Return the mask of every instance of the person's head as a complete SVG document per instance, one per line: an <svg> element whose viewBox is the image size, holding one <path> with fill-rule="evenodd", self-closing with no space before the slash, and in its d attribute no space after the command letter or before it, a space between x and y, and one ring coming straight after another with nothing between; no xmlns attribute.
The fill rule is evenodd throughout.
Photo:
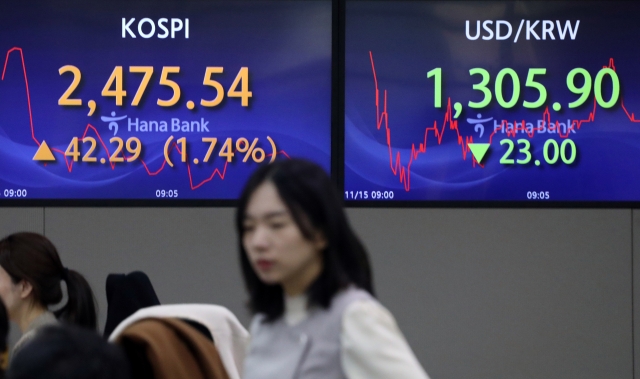
<svg viewBox="0 0 640 379"><path fill-rule="evenodd" d="M121 348L107 342L93 331L71 325L64 325L60 326L49 326L40 330L34 339L13 357L6 378L19 379L126 379L130 378L129 364Z"/></svg>
<svg viewBox="0 0 640 379"><path fill-rule="evenodd" d="M352 284L373 293L369 261L365 250L348 223L339 195L329 177L322 168L315 164L301 159L293 159L275 162L258 168L248 180L240 197L236 215L236 227L238 232L241 264L244 280L250 296L249 307L253 313L264 313L270 322L283 314L283 290L290 296L306 291L310 305L329 306L332 298L340 290Z"/></svg>
<svg viewBox="0 0 640 379"><path fill-rule="evenodd" d="M85 278L75 271L65 268L54 245L45 237L36 233L23 232L10 235L0 241L0 297L6 306L9 317L12 321L20 323L23 316L30 310L36 308L45 309L60 303L64 297L61 282L65 280L68 294L66 305L54 312L57 317L67 322L94 329L96 328L96 318L95 301L90 287Z"/></svg>
<svg viewBox="0 0 640 379"><path fill-rule="evenodd" d="M128 274L109 274L106 281L107 313L106 321L103 333L104 338L108 338L118 325L124 320L140 309L153 306L161 305L149 277L143 272L139 271L135 271Z"/></svg>

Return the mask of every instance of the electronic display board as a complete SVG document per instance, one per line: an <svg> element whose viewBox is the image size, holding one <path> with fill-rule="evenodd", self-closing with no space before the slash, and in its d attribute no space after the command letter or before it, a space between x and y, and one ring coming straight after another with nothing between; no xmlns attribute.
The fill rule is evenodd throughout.
<svg viewBox="0 0 640 379"><path fill-rule="evenodd" d="M331 129L332 1L173 1L153 2L131 1L28 1L8 0L0 3L0 104L0 200L42 199L47 200L170 200L174 199L235 200L249 174L262 162L296 156L313 160L329 171L331 162Z"/></svg>
<svg viewBox="0 0 640 379"><path fill-rule="evenodd" d="M640 36L640 2L616 1L346 1L345 31L345 87L344 196L346 200L377 201L469 202L492 204L503 202L622 203L640 201L640 115L640 57L636 44Z"/></svg>

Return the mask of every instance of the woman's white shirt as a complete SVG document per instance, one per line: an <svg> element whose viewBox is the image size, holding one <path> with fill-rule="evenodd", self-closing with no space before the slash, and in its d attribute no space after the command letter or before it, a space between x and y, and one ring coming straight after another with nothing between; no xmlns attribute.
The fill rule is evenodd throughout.
<svg viewBox="0 0 640 379"><path fill-rule="evenodd" d="M415 379L430 379L416 358L389 311L377 302L369 300L360 300L349 305L343 314L340 340L341 344L341 361L344 372L348 379L385 379L392 378ZM284 318L286 323L291 326L298 324L308 317L307 302L306 294L295 297L285 297L285 309Z"/></svg>

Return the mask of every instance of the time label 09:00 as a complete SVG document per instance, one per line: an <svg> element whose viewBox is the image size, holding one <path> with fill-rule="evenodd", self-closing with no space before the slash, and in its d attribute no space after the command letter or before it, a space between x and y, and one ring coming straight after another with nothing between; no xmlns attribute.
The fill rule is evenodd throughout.
<svg viewBox="0 0 640 379"><path fill-rule="evenodd" d="M27 196L27 190L25 189L5 189L2 193L5 198L26 198Z"/></svg>

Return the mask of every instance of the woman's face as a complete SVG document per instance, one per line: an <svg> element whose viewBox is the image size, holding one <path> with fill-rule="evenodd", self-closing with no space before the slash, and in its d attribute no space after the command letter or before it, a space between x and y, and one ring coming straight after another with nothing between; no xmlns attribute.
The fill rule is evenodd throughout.
<svg viewBox="0 0 640 379"><path fill-rule="evenodd" d="M322 251L326 246L325 237L318 231L312 240L305 238L292 216L289 210L280 197L275 186L272 182L268 181L259 186L249 198L243 222L242 242L252 267L260 279L267 284L280 284L289 297L303 293L310 284L315 280L322 270Z"/></svg>
<svg viewBox="0 0 640 379"><path fill-rule="evenodd" d="M4 302L9 318L13 320L17 309L19 305L22 300L21 296L20 285L14 283L11 277L5 270L1 265L0 267L0 299Z"/></svg>

